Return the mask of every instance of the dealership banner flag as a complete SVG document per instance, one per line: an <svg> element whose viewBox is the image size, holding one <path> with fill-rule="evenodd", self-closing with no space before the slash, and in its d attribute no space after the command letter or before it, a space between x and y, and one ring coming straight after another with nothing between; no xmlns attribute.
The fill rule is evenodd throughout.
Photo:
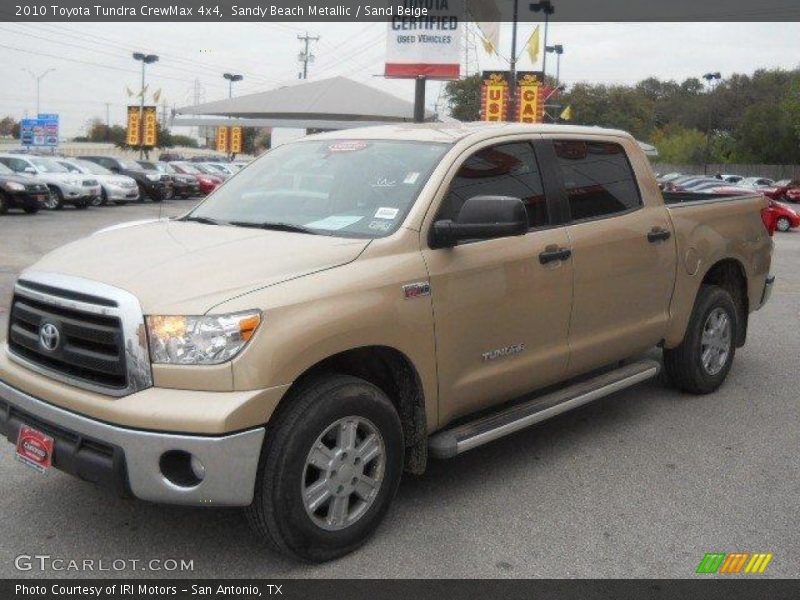
<svg viewBox="0 0 800 600"><path fill-rule="evenodd" d="M136 106L130 105L127 110L127 128L126 143L130 146L137 146L140 144L141 126L141 121L140 106Z"/></svg>
<svg viewBox="0 0 800 600"><path fill-rule="evenodd" d="M144 111L143 136L142 145L148 147L153 147L157 145L157 106L145 106Z"/></svg>
<svg viewBox="0 0 800 600"><path fill-rule="evenodd" d="M509 94L508 71L500 72L483 72L483 84L481 88L481 121L499 122L506 121L508 116L508 104Z"/></svg>
<svg viewBox="0 0 800 600"><path fill-rule="evenodd" d="M228 127L217 127L216 144L216 148L217 152L224 153L228 153L229 141L229 135L230 131Z"/></svg>

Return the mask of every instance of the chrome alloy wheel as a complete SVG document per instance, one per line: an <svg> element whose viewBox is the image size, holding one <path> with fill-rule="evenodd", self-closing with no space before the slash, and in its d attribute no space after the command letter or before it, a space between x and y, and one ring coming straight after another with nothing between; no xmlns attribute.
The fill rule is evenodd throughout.
<svg viewBox="0 0 800 600"><path fill-rule="evenodd" d="M57 193L52 188L48 188L48 198L44 205L46 209L53 210L58 206L59 201Z"/></svg>
<svg viewBox="0 0 800 600"><path fill-rule="evenodd" d="M316 525L328 531L342 530L359 520L369 509L377 497L384 475L386 463L386 448L382 437L376 426L364 417L350 416L337 420L319 436L307 456L301 487L303 503L307 514Z"/></svg>
<svg viewBox="0 0 800 600"><path fill-rule="evenodd" d="M711 311L705 322L701 339L701 359L704 370L711 376L717 375L724 367L730 354L732 341L732 326L730 317L723 309L718 307Z"/></svg>

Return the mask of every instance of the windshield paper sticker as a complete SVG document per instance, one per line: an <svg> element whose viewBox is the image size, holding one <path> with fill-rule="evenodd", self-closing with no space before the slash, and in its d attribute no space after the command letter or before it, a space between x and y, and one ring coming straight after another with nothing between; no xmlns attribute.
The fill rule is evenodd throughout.
<svg viewBox="0 0 800 600"><path fill-rule="evenodd" d="M403 181L404 184L415 184L420 174L419 172L409 172Z"/></svg>
<svg viewBox="0 0 800 600"><path fill-rule="evenodd" d="M310 223L305 226L313 229L336 230L342 229L354 224L363 219L363 216L337 216L335 215Z"/></svg>
<svg viewBox="0 0 800 600"><path fill-rule="evenodd" d="M398 208L382 207L377 210L373 218L382 219L388 219L390 220L395 219L399 211Z"/></svg>
<svg viewBox="0 0 800 600"><path fill-rule="evenodd" d="M332 153L341 152L352 152L362 150L368 146L367 142L361 141L339 141L328 145L328 151Z"/></svg>

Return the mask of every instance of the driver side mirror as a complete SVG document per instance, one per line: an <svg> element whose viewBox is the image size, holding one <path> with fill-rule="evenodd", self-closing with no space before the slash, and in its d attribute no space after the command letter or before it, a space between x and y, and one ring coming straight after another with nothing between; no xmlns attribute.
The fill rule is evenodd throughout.
<svg viewBox="0 0 800 600"><path fill-rule="evenodd" d="M529 228L527 212L521 199L507 196L475 196L465 202L455 220L441 220L434 223L433 234L435 247L451 247L464 240L483 240L527 234Z"/></svg>

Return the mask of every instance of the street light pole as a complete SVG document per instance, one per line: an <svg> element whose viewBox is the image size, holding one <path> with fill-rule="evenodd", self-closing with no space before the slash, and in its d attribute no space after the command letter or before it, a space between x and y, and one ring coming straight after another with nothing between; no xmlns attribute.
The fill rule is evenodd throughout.
<svg viewBox="0 0 800 600"><path fill-rule="evenodd" d="M554 12L554 8L550 0L542 0L539 2L530 4L530 10L537 12L543 12L545 18L544 35L544 46L547 47L549 22L549 18ZM547 52L545 52L543 58L542 76L543 80L542 83L546 84L546 78Z"/></svg>
<svg viewBox="0 0 800 600"><path fill-rule="evenodd" d="M22 69L27 72L35 79L36 83L36 110L37 116L41 114L40 107L40 84L42 79L49 73L56 70L53 68L48 69L37 76L31 69Z"/></svg>
<svg viewBox="0 0 800 600"><path fill-rule="evenodd" d="M151 64L157 62L160 58L156 55L136 52L132 55L135 60L142 62L141 83L141 93L139 120L139 155L140 159L144 157L144 113L145 91L145 69L147 64Z"/></svg>
<svg viewBox="0 0 800 600"><path fill-rule="evenodd" d="M556 83L557 88L560 84L560 65L561 55L565 52L562 44L557 44L553 46L545 46L546 53L555 53L557 60Z"/></svg>
<svg viewBox="0 0 800 600"><path fill-rule="evenodd" d="M240 74L224 73L222 77L229 82L229 98L232 98L232 87L233 83L243 80L243 75Z"/></svg>
<svg viewBox="0 0 800 600"><path fill-rule="evenodd" d="M704 174L708 175L708 165L710 157L710 143L711 137L712 115L711 95L716 88L716 84L711 83L715 81L718 83L721 78L720 72L710 72L703 75L703 79L705 79L709 86L708 111L705 154L704 167Z"/></svg>

